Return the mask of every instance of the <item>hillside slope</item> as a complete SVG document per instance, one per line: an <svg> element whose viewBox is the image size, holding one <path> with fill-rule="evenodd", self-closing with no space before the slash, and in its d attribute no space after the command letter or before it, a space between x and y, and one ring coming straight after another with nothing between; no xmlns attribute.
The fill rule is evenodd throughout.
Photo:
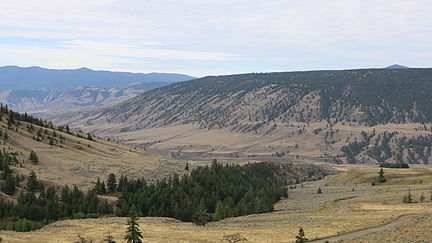
<svg viewBox="0 0 432 243"><path fill-rule="evenodd" d="M108 88L82 86L70 90L62 91L53 90L41 91L10 90L0 91L0 102L7 105L15 111L20 112L36 113L43 116L44 113L49 112L83 108L104 106L116 104L126 100L151 89L164 86L168 84L164 82L153 82L149 83L134 83L124 87L107 89Z"/></svg>
<svg viewBox="0 0 432 243"><path fill-rule="evenodd" d="M8 111L3 106L0 110L0 146L4 159L18 175L27 176L33 169L39 179L49 184L61 185L70 185L75 184L81 187L88 187L93 186L93 182L99 177L103 178L109 173L124 174L133 177L139 177L143 176L151 181L178 171L183 171L184 163L166 159L97 138L91 135L74 132L61 127L57 127L33 118ZM38 158L38 163L34 163L30 158L31 151L35 152Z"/></svg>
<svg viewBox="0 0 432 243"><path fill-rule="evenodd" d="M373 126L378 132L393 131L418 136L429 132L429 128L419 132L422 123L432 123L432 80L432 69L367 69L361 70L324 71L248 74L221 76L213 76L174 84L149 91L117 105L103 109L76 113L60 114L50 117L60 123L72 125L105 136L119 137L134 145L144 144L168 150L211 151L217 150L246 152L250 155L262 152L284 154L293 153L318 158L343 156L342 148L357 139L361 139L361 130L372 134ZM381 162L372 157L371 162Z"/></svg>

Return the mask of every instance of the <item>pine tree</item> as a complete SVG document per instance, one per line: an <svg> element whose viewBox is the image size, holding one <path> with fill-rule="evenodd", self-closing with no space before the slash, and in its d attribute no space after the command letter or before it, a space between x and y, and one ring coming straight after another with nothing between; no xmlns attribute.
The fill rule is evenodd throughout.
<svg viewBox="0 0 432 243"><path fill-rule="evenodd" d="M98 176L96 183L95 182L95 187L96 193L99 193L97 194L101 193L101 184L100 179Z"/></svg>
<svg viewBox="0 0 432 243"><path fill-rule="evenodd" d="M107 193L106 192L106 188L105 183L106 182L102 181L100 189L100 193L103 194Z"/></svg>
<svg viewBox="0 0 432 243"><path fill-rule="evenodd" d="M322 192L321 188L318 188L317 193L317 194L321 194Z"/></svg>
<svg viewBox="0 0 432 243"><path fill-rule="evenodd" d="M386 182L386 178L384 176L384 172L383 168L381 168L378 174L379 174L378 180L381 184L382 183Z"/></svg>
<svg viewBox="0 0 432 243"><path fill-rule="evenodd" d="M304 243L308 241L308 240L305 236L305 234L303 228L300 228L299 231L298 235L296 237L296 241L294 242L299 243Z"/></svg>
<svg viewBox="0 0 432 243"><path fill-rule="evenodd" d="M111 193L116 191L117 187L115 174L111 173L112 174L109 174L107 181L108 191Z"/></svg>
<svg viewBox="0 0 432 243"><path fill-rule="evenodd" d="M93 139L90 133L87 133L87 139L91 141L93 141Z"/></svg>
<svg viewBox="0 0 432 243"><path fill-rule="evenodd" d="M403 199L403 203L413 203L412 195L411 194L410 189L409 187L408 194L406 195L404 195Z"/></svg>
<svg viewBox="0 0 432 243"><path fill-rule="evenodd" d="M31 151L30 154L29 158L32 163L36 165L40 162L39 161L37 154L33 151Z"/></svg>
<svg viewBox="0 0 432 243"><path fill-rule="evenodd" d="M187 172L189 169L189 164L190 163L186 162L185 169Z"/></svg>
<svg viewBox="0 0 432 243"><path fill-rule="evenodd" d="M114 241L114 237L112 236L111 232L108 232L108 234L104 240L103 241L103 242L112 243L116 243L116 241Z"/></svg>
<svg viewBox="0 0 432 243"><path fill-rule="evenodd" d="M15 186L15 180L13 176L12 175L8 175L5 180L5 181L2 186L2 191L5 193L9 195L13 195L14 194L16 189Z"/></svg>
<svg viewBox="0 0 432 243"><path fill-rule="evenodd" d="M27 182L27 190L29 191L33 191L37 189L38 185L37 177L34 171L31 171L28 177Z"/></svg>
<svg viewBox="0 0 432 243"><path fill-rule="evenodd" d="M141 232L139 228L139 224L137 222L138 219L137 214L135 207L132 207L131 212L130 210L130 215L129 219L127 223L128 227L126 232L126 236L123 238L125 239L127 243L142 243L142 240L141 240L143 237Z"/></svg>
<svg viewBox="0 0 432 243"><path fill-rule="evenodd" d="M194 215L194 221L196 225L201 226L205 226L205 223L206 225L208 219L208 215L207 211L205 207L204 199L202 199L198 208Z"/></svg>

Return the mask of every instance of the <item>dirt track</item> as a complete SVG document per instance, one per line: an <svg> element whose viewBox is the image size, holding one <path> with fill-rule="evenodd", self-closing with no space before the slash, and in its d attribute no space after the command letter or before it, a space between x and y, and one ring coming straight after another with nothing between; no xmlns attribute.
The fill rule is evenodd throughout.
<svg viewBox="0 0 432 243"><path fill-rule="evenodd" d="M408 215L402 216L399 218L388 224L379 227L362 230L347 234L328 238L323 239L310 242L317 243L323 243L327 241L331 243L333 242L337 242L341 240L347 240L362 236L379 231L390 230L400 226L408 224L414 221L422 216L421 214L418 214L414 215Z"/></svg>

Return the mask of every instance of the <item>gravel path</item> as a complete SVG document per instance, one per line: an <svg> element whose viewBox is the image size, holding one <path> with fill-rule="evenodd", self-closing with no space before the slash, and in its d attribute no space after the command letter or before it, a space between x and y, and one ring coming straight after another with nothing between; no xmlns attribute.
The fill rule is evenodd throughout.
<svg viewBox="0 0 432 243"><path fill-rule="evenodd" d="M422 216L421 214L417 214L413 215L408 215L402 216L388 224L379 227L362 230L347 234L328 238L314 241L310 241L316 243L323 243L327 241L331 243L333 242L337 242L341 240L347 240L366 235L372 233L380 231L388 230L393 229L400 226L408 224L414 221Z"/></svg>

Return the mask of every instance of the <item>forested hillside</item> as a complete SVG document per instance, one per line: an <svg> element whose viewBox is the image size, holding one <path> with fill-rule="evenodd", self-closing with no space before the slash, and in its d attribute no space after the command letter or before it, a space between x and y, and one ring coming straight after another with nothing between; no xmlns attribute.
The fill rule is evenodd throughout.
<svg viewBox="0 0 432 243"><path fill-rule="evenodd" d="M245 132L253 131L260 127L278 122L313 122L331 119L335 119L340 122L354 122L369 126L389 123L432 122L432 107L428 104L432 103L432 69L370 69L368 70L320 71L302 72L270 73L258 73L224 76L212 76L174 84L146 92L137 97L92 115L99 122L125 123L131 129L139 129L164 126L174 124L197 123L203 128L217 129L226 127Z"/></svg>

